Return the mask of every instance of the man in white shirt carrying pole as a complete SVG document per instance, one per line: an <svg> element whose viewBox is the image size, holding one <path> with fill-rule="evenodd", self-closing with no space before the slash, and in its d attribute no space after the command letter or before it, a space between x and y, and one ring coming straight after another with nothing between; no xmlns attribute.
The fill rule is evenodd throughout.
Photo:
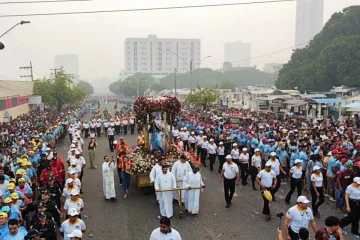
<svg viewBox="0 0 360 240"><path fill-rule="evenodd" d="M176 179L178 188L182 188L183 186L183 180L186 174L192 171L192 169L190 163L186 160L186 156L184 155L182 155L178 161L173 164L171 172L173 173ZM181 190L182 193L181 194L182 197L181 202L184 202L184 192L185 191ZM177 191L175 191L174 194L174 199L179 200L178 198Z"/></svg>
<svg viewBox="0 0 360 240"><path fill-rule="evenodd" d="M173 193L176 189L176 180L174 176L171 172L168 171L169 166L163 164L162 169L162 173L156 177L155 182L155 191L160 193L159 195L159 199L160 213L161 217L166 217L171 218L173 215Z"/></svg>
<svg viewBox="0 0 360 240"><path fill-rule="evenodd" d="M226 205L226 208L229 208L231 204L232 199L235 192L235 184L239 184L239 169L237 165L232 160L232 159L231 155L227 155L225 159L226 159L226 161L223 166L222 173L221 171L220 184L223 180L224 184L224 189Z"/></svg>

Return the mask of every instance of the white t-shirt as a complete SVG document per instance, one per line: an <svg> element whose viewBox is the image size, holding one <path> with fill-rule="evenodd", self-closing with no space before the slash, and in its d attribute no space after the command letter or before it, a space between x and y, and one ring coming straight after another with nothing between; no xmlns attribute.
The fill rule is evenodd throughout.
<svg viewBox="0 0 360 240"><path fill-rule="evenodd" d="M232 148L231 155L233 159L237 159L238 161L239 157L239 150L237 149L233 149Z"/></svg>
<svg viewBox="0 0 360 240"><path fill-rule="evenodd" d="M62 196L64 196L66 200L70 199L70 192L75 189L78 191L80 191L80 189L76 186L75 186L71 189L70 189L67 187L66 186L63 190Z"/></svg>
<svg viewBox="0 0 360 240"><path fill-rule="evenodd" d="M304 227L304 228L308 229L308 224L309 226L310 221L314 219L312 211L310 208L308 208L304 211L300 210L297 205L292 207L287 211L286 217L290 219L290 228L296 233L298 233L300 228Z"/></svg>
<svg viewBox="0 0 360 240"><path fill-rule="evenodd" d="M208 144L208 148L209 154L216 154L216 150L217 148L216 144Z"/></svg>
<svg viewBox="0 0 360 240"><path fill-rule="evenodd" d="M73 208L74 208L80 213L82 208L84 208L84 203L82 199L80 198L79 197L77 201L72 201L71 198L65 201L63 209L64 208L66 210Z"/></svg>
<svg viewBox="0 0 360 240"><path fill-rule="evenodd" d="M68 220L66 220L61 224L60 231L64 233L64 240L70 240L70 237L67 236L71 233L72 233L73 230L78 230L82 231L86 230L86 226L84 222L81 219L77 219L75 223L73 224L70 223L68 218Z"/></svg>
<svg viewBox="0 0 360 240"><path fill-rule="evenodd" d="M158 229L153 230L152 234L151 232L150 240L181 240L181 236L180 236L179 232L172 228L170 233L165 234L160 231L160 228L156 228Z"/></svg>
<svg viewBox="0 0 360 240"><path fill-rule="evenodd" d="M272 170L271 169L268 173L265 169L259 172L257 176L260 178L261 182L261 184L268 188L272 186L273 185L273 181L276 176L275 172Z"/></svg>
<svg viewBox="0 0 360 240"><path fill-rule="evenodd" d="M185 141L189 139L189 132L187 131L183 132L181 132L180 135L181 136L183 141Z"/></svg>
<svg viewBox="0 0 360 240"><path fill-rule="evenodd" d="M208 145L209 145L208 141L202 141L201 146L201 148L206 149L208 149Z"/></svg>
<svg viewBox="0 0 360 240"><path fill-rule="evenodd" d="M188 140L189 140L190 143L196 143L196 138L194 136L190 136Z"/></svg>
<svg viewBox="0 0 360 240"><path fill-rule="evenodd" d="M311 181L314 182L315 182L315 187L322 187L323 185L323 177L321 172L319 175L317 175L313 173L311 176Z"/></svg>
<svg viewBox="0 0 360 240"><path fill-rule="evenodd" d="M269 160L268 162L272 163L271 164L271 168L275 173L277 177L280 173L280 163L278 159L274 160L276 161Z"/></svg>
<svg viewBox="0 0 360 240"><path fill-rule="evenodd" d="M239 161L240 163L244 163L248 164L249 160L249 154L247 154L241 153L239 157Z"/></svg>
<svg viewBox="0 0 360 240"><path fill-rule="evenodd" d="M260 156L253 155L252 158L252 165L256 167L256 168L260 168L261 166L261 156L259 155Z"/></svg>
<svg viewBox="0 0 360 240"><path fill-rule="evenodd" d="M81 169L77 164L75 167L69 166L68 169L67 173L70 174L71 169L72 170L76 171L75 176L78 177L80 176L82 170Z"/></svg>
<svg viewBox="0 0 360 240"><path fill-rule="evenodd" d="M226 161L223 165L224 175L225 178L228 179L234 179L239 171L238 165L234 163L233 162L230 166Z"/></svg>
<svg viewBox="0 0 360 240"><path fill-rule="evenodd" d="M350 185L346 188L346 192L349 194L349 198L352 199L356 200L360 200L360 189L358 188L356 188L351 185Z"/></svg>
<svg viewBox="0 0 360 240"><path fill-rule="evenodd" d="M76 159L77 165L82 171L82 167L87 164L86 163L84 156L83 158L81 155L79 159L75 158L74 157L75 161Z"/></svg>
<svg viewBox="0 0 360 240"><path fill-rule="evenodd" d="M217 152L218 150L218 155L222 155L221 156L225 155L225 148L223 147L218 147Z"/></svg>
<svg viewBox="0 0 360 240"><path fill-rule="evenodd" d="M293 166L290 170L291 176L296 179L300 179L302 176L302 167L299 167L299 168L295 166Z"/></svg>

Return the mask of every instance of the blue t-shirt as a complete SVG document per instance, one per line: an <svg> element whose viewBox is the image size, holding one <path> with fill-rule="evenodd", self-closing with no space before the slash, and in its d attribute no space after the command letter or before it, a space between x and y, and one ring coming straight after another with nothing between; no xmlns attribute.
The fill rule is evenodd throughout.
<svg viewBox="0 0 360 240"><path fill-rule="evenodd" d="M328 161L327 174L332 175L333 177L334 173L332 169L332 167L336 166L337 164L336 159L332 156L331 156Z"/></svg>
<svg viewBox="0 0 360 240"><path fill-rule="evenodd" d="M24 239L27 234L27 232L25 228L24 227L20 227L17 234L15 235L11 235L9 231L8 230L6 231L2 234L1 233L0 240L24 240Z"/></svg>

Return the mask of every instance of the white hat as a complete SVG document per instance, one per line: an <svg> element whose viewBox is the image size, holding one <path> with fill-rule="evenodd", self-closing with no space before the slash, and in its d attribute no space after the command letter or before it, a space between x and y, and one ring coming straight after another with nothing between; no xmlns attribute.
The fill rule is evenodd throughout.
<svg viewBox="0 0 360 240"><path fill-rule="evenodd" d="M186 126L185 128L184 126L183 130L187 130Z"/></svg>
<svg viewBox="0 0 360 240"><path fill-rule="evenodd" d="M12 149L11 152L12 153L16 153L17 152L16 149Z"/></svg>
<svg viewBox="0 0 360 240"><path fill-rule="evenodd" d="M332 156L332 152L330 150L327 154L328 156Z"/></svg>
<svg viewBox="0 0 360 240"><path fill-rule="evenodd" d="M201 137L204 139L205 139L208 137L206 136Z"/></svg>
<svg viewBox="0 0 360 240"><path fill-rule="evenodd" d="M304 162L303 161L299 159L296 159L294 162L295 164L300 163Z"/></svg>
<svg viewBox="0 0 360 240"><path fill-rule="evenodd" d="M51 148L47 147L46 150L47 151L51 151Z"/></svg>
<svg viewBox="0 0 360 240"><path fill-rule="evenodd" d="M272 165L270 161L266 162L265 166L268 167Z"/></svg>
<svg viewBox="0 0 360 240"><path fill-rule="evenodd" d="M247 148L243 148L242 151L245 152L247 151Z"/></svg>
<svg viewBox="0 0 360 240"><path fill-rule="evenodd" d="M76 150L75 155L79 155L80 153L81 152L77 151Z"/></svg>
<svg viewBox="0 0 360 240"><path fill-rule="evenodd" d="M191 132L191 134L196 134L193 132Z"/></svg>
<svg viewBox="0 0 360 240"><path fill-rule="evenodd" d="M211 138L209 141L211 142L215 140Z"/></svg>
<svg viewBox="0 0 360 240"><path fill-rule="evenodd" d="M313 171L316 171L322 169L318 166L314 166L313 169Z"/></svg>
<svg viewBox="0 0 360 240"><path fill-rule="evenodd" d="M200 131L199 134L202 134L203 132L204 131Z"/></svg>
<svg viewBox="0 0 360 240"><path fill-rule="evenodd" d="M257 148L253 151L256 152L260 152L260 150L261 149Z"/></svg>
<svg viewBox="0 0 360 240"><path fill-rule="evenodd" d="M224 158L228 159L232 159L231 155L228 155Z"/></svg>
<svg viewBox="0 0 360 240"><path fill-rule="evenodd" d="M276 153L275 152L271 152L270 155L271 156L276 156Z"/></svg>
<svg viewBox="0 0 360 240"><path fill-rule="evenodd" d="M113 140L113 144L117 144L118 143L116 139L114 142Z"/></svg>
<svg viewBox="0 0 360 240"><path fill-rule="evenodd" d="M70 174L75 174L76 172L76 171L72 169L73 170L70 170L69 174L72 175Z"/></svg>
<svg viewBox="0 0 360 240"><path fill-rule="evenodd" d="M72 178L68 178L65 183L66 186L74 181L73 180Z"/></svg>
<svg viewBox="0 0 360 240"><path fill-rule="evenodd" d="M236 143L234 143L233 146L238 146L238 144Z"/></svg>
<svg viewBox="0 0 360 240"><path fill-rule="evenodd" d="M77 216L79 214L77 210L78 209L72 208L70 208L67 213L69 214L67 215L73 216Z"/></svg>
<svg viewBox="0 0 360 240"><path fill-rule="evenodd" d="M75 144L71 144L71 146L69 147L74 148L75 146Z"/></svg>
<svg viewBox="0 0 360 240"><path fill-rule="evenodd" d="M223 145L223 142L219 142L219 145Z"/></svg>
<svg viewBox="0 0 360 240"><path fill-rule="evenodd" d="M79 191L77 189L73 189L72 191L71 189L70 195L71 195L75 196L79 194Z"/></svg>
<svg viewBox="0 0 360 240"><path fill-rule="evenodd" d="M305 203L306 204L311 202L304 196L299 196L297 199L297 203Z"/></svg>
<svg viewBox="0 0 360 240"><path fill-rule="evenodd" d="M353 183L354 182L358 184L360 184L360 177L356 177L353 179Z"/></svg>
<svg viewBox="0 0 360 240"><path fill-rule="evenodd" d="M72 143L73 144L77 141L75 140L73 140Z"/></svg>
<svg viewBox="0 0 360 240"><path fill-rule="evenodd" d="M82 238L83 235L81 231L79 230L73 230L70 234L66 235L70 238L74 237L81 238Z"/></svg>

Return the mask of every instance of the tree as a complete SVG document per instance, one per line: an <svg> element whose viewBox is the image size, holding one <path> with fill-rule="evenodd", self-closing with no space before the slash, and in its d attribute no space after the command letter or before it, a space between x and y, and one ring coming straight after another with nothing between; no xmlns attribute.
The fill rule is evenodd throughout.
<svg viewBox="0 0 360 240"><path fill-rule="evenodd" d="M132 97L137 96L137 90L139 90L139 95L143 95L143 92L148 89L156 83L156 81L151 75L147 74L139 73L137 73L133 75L129 77L128 77L122 81L120 80L116 82L113 82L109 87L110 91L117 95L123 95L127 97Z"/></svg>
<svg viewBox="0 0 360 240"><path fill-rule="evenodd" d="M34 86L34 95L40 95L45 105L56 108L60 112L64 105L72 105L77 104L83 101L86 97L86 93L84 90L72 85L72 81L68 75L61 69L56 75L55 79L46 79L46 78L35 81Z"/></svg>
<svg viewBox="0 0 360 240"><path fill-rule="evenodd" d="M324 27L322 31L311 40L307 47L302 49L298 49L294 51L289 62L280 70L276 86L281 89L291 89L296 87L302 92L306 90L321 91L329 91L333 86L346 85L350 87L360 87L360 30L359 26L360 18L360 6L353 6L344 9L342 12L334 14Z"/></svg>
<svg viewBox="0 0 360 240"><path fill-rule="evenodd" d="M202 88L204 89L198 88L196 91L191 93L187 95L186 100L186 101L192 105L196 108L204 107L202 108L205 109L212 104L220 99L220 92L217 90L213 88Z"/></svg>
<svg viewBox="0 0 360 240"><path fill-rule="evenodd" d="M196 69L193 72L191 76L189 72L185 73L178 73L176 77L177 77L177 88L188 88L192 87L195 88L199 85L200 87L204 87L213 86L217 84L221 87L228 88L242 87L259 84L264 84L273 85L277 77L277 74L267 73L251 67L252 68L236 68L223 72L213 70L208 68ZM174 74L171 74L159 80L169 89L174 89Z"/></svg>
<svg viewBox="0 0 360 240"><path fill-rule="evenodd" d="M150 88L151 90L157 92L157 93L165 89L166 89L166 88L165 84L161 83L157 83L153 84Z"/></svg>
<svg viewBox="0 0 360 240"><path fill-rule="evenodd" d="M89 83L84 81L80 81L76 86L81 89L82 89L87 93L85 94L90 95L94 93L94 89L92 85Z"/></svg>

